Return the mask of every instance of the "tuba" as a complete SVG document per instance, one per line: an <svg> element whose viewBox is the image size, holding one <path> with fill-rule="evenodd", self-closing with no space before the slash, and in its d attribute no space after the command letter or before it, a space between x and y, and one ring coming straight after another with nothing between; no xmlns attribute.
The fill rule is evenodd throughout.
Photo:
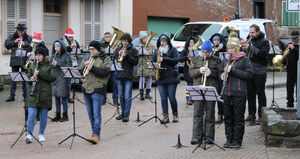
<svg viewBox="0 0 300 159"><path fill-rule="evenodd" d="M110 45L108 46L114 50L119 46L121 42L120 39L122 35L124 32L117 28L113 26L112 25L113 30L114 30L112 38L109 44Z"/></svg>
<svg viewBox="0 0 300 159"><path fill-rule="evenodd" d="M90 55L89 62L90 62L88 66L84 68L83 73L83 77L86 78L89 73L89 72L88 68L93 65L94 61L94 58L91 56Z"/></svg>
<svg viewBox="0 0 300 159"><path fill-rule="evenodd" d="M289 47L287 47L284 52L283 55L276 55L272 60L272 62L275 66L280 67L281 70L283 70L287 64L288 62L286 58L286 57L289 53L290 52ZM285 61L286 59L286 64L283 63L283 61Z"/></svg>
<svg viewBox="0 0 300 159"><path fill-rule="evenodd" d="M199 34L199 40L197 42L188 53L188 57L190 57L191 51L193 51L197 49L200 45L203 45L201 44L205 41ZM186 64L189 68L190 64L190 61L188 60L186 60Z"/></svg>
<svg viewBox="0 0 300 159"><path fill-rule="evenodd" d="M151 39L158 34L152 31L150 31L150 34L145 44L145 47L149 47Z"/></svg>

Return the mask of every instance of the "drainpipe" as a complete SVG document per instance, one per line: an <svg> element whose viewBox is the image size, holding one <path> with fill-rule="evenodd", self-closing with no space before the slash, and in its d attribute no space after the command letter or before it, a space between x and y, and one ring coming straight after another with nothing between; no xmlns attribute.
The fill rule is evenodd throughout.
<svg viewBox="0 0 300 159"><path fill-rule="evenodd" d="M241 18L241 11L240 4L240 0L237 0L238 12L238 17Z"/></svg>
<svg viewBox="0 0 300 159"><path fill-rule="evenodd" d="M298 60L298 64L297 77L297 119L299 119L300 121L300 67L299 69L300 65L300 60ZM297 55L300 55L300 48L299 50L299 54Z"/></svg>

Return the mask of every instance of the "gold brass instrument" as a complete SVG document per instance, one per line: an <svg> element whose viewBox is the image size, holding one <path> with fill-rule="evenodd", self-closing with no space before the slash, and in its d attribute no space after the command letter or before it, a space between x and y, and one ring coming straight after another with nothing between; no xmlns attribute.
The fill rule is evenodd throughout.
<svg viewBox="0 0 300 159"><path fill-rule="evenodd" d="M202 45L205 40L199 35L199 39L195 45L193 46L191 50L189 50L188 55L188 57L190 57L191 51L197 50L197 48L201 45ZM190 64L190 61L188 60L186 60L186 64L189 68Z"/></svg>
<svg viewBox="0 0 300 159"><path fill-rule="evenodd" d="M287 47L284 52L283 55L276 55L272 60L272 62L275 66L280 67L281 70L283 70L287 64L288 62L286 58L286 57L289 53L290 52L289 47ZM286 62L284 65L283 61L286 60Z"/></svg>
<svg viewBox="0 0 300 159"><path fill-rule="evenodd" d="M83 78L84 76L86 78L89 73L89 72L88 68L93 65L94 61L94 58L91 56L90 55L89 62L88 66L84 68L83 74Z"/></svg>
<svg viewBox="0 0 300 159"><path fill-rule="evenodd" d="M122 62L124 58L123 56L119 54L117 63L121 66L122 64ZM123 47L121 51L126 54L126 50L127 52L126 46L123 46Z"/></svg>
<svg viewBox="0 0 300 159"><path fill-rule="evenodd" d="M147 39L146 44L145 42L145 47L149 47L150 42L153 37L157 35L158 34L152 31L150 31L150 34L148 38Z"/></svg>
<svg viewBox="0 0 300 159"><path fill-rule="evenodd" d="M206 70L205 73L202 75L202 79L201 79L203 86L206 86L207 72ZM204 59L204 65L203 68L204 66L207 70L208 66L208 60L206 60L205 56Z"/></svg>
<svg viewBox="0 0 300 159"><path fill-rule="evenodd" d="M32 55L33 57L36 49L36 43L31 43L32 51L31 50L31 55L28 57L27 57L25 65L22 67L27 70L28 69L31 62Z"/></svg>
<svg viewBox="0 0 300 159"><path fill-rule="evenodd" d="M108 46L114 50L119 46L121 42L120 39L122 35L124 32L117 28L113 26L112 25L113 30L114 30L112 38L109 44L110 45Z"/></svg>
<svg viewBox="0 0 300 159"><path fill-rule="evenodd" d="M158 80L160 77L160 72L159 67L160 69L161 63L160 62L156 62L158 63L158 68L155 69L155 80ZM161 57L161 53L159 48L158 47L157 55L157 59Z"/></svg>
<svg viewBox="0 0 300 159"><path fill-rule="evenodd" d="M252 57L253 54L250 51L248 46L248 50L246 51L247 53L246 54L248 57ZM250 44L250 43L253 37L250 37L244 44L249 44L249 46L253 44ZM242 45L244 45L242 44Z"/></svg>

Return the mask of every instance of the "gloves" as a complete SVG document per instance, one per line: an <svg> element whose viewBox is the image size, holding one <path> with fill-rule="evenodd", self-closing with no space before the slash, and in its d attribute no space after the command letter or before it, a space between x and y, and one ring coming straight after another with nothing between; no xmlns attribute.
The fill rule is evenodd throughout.
<svg viewBox="0 0 300 159"><path fill-rule="evenodd" d="M200 69L200 73L205 73L206 69L205 67L201 67Z"/></svg>
<svg viewBox="0 0 300 159"><path fill-rule="evenodd" d="M211 71L208 67L206 70L206 77L208 77L211 73Z"/></svg>
<svg viewBox="0 0 300 159"><path fill-rule="evenodd" d="M209 68L201 67L200 69L200 73L204 74L206 71L206 77L207 77L211 74L211 70Z"/></svg>

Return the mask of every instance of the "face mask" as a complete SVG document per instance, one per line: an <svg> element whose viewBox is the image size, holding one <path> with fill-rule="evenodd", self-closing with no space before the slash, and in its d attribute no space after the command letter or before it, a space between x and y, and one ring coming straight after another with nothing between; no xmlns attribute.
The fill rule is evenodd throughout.
<svg viewBox="0 0 300 159"><path fill-rule="evenodd" d="M164 46L162 46L160 47L160 51L162 54L166 54L168 50L169 46L168 48L168 45Z"/></svg>

